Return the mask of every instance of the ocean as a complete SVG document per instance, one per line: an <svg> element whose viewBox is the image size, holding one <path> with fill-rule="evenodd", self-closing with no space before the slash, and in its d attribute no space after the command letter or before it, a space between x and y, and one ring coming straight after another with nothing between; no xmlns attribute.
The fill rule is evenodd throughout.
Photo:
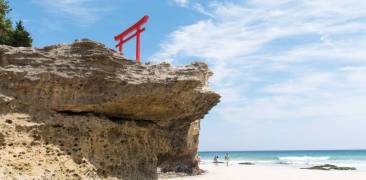
<svg viewBox="0 0 366 180"><path fill-rule="evenodd" d="M224 161L225 153L229 153L230 158L229 164L236 164L240 162L251 162L256 164L269 165L290 166L297 167L308 167L316 165L329 164L340 166L344 166L355 167L359 170L366 171L366 150L307 150L303 151L216 151L206 151L198 152L204 164L212 162L215 155L219 156L219 161Z"/></svg>

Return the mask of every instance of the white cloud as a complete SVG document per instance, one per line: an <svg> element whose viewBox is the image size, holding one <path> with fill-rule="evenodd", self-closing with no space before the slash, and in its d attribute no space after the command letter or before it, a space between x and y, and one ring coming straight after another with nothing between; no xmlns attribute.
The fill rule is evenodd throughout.
<svg viewBox="0 0 366 180"><path fill-rule="evenodd" d="M194 3L192 6L193 10L194 10L199 13L210 17L214 17L214 15L210 12L207 10L206 9L203 5L198 3Z"/></svg>
<svg viewBox="0 0 366 180"><path fill-rule="evenodd" d="M111 7L107 7L107 3L104 2L106 1L96 0L64 0L60 1L50 0L33 0L33 2L38 4L45 8L48 12L58 15L62 15L62 17L68 17L68 18L81 24L85 24L92 23L98 20L101 14L101 13L106 12L111 9L109 8Z"/></svg>
<svg viewBox="0 0 366 180"><path fill-rule="evenodd" d="M366 10L366 1L358 0L335 0L331 2L319 0L250 0L239 3L216 1L202 8L207 15L207 19L182 27L171 33L161 47L161 51L155 54L151 59L167 59L175 63L188 57L205 60L213 70L215 74L212 80L215 89L223 95L222 102L216 110L223 119L242 121L260 120L299 119L336 119L359 120L366 116L366 111L362 110L366 105L365 70L357 66L366 67Z"/></svg>
<svg viewBox="0 0 366 180"><path fill-rule="evenodd" d="M188 5L188 0L173 0L174 2L180 6L184 7Z"/></svg>
<svg viewBox="0 0 366 180"><path fill-rule="evenodd" d="M203 6L201 1L195 0L170 0L173 2L177 5L185 8L190 9L196 12L209 17L213 17L213 14L207 10L207 8Z"/></svg>

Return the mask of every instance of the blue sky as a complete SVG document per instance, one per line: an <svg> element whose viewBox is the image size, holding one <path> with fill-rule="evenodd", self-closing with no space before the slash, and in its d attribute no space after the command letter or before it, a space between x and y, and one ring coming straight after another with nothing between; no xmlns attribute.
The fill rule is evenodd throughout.
<svg viewBox="0 0 366 180"><path fill-rule="evenodd" d="M113 36L117 34L146 14L151 17L142 38L142 58L146 61L160 62L166 61L179 65L199 60L208 63L215 74L210 81L211 87L222 95L222 102L207 115L202 123L200 142L200 150L269 150L292 149L366 149L366 120L366 0L334 0L330 3L323 0L214 0L210 1L194 0L67 0L60 1L48 0L11 0L12 11L11 16L14 20L22 19L34 38L34 46L38 47L58 43L69 43L78 38L90 38L104 43L110 47L114 46ZM134 57L134 42L127 46L127 56Z"/></svg>

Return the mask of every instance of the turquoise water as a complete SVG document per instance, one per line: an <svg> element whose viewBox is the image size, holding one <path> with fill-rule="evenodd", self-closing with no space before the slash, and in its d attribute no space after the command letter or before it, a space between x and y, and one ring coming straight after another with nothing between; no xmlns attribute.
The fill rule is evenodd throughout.
<svg viewBox="0 0 366 180"><path fill-rule="evenodd" d="M222 162L226 152L229 154L231 163L246 162L252 162L256 164L266 164L287 165L291 165L299 167L306 167L312 165L331 164L343 166L349 166L356 167L361 170L366 170L366 150L309 150L305 151L227 151L229 152L222 151L216 152L212 151L208 152L199 152L201 159L205 162L212 162L212 160L215 155L219 156L219 160Z"/></svg>

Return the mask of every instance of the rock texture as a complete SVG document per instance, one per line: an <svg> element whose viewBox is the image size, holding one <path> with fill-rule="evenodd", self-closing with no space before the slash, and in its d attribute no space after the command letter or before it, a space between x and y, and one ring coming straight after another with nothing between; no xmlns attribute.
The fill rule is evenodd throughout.
<svg viewBox="0 0 366 180"><path fill-rule="evenodd" d="M0 46L0 179L20 177L24 179L39 178L73 179L104 178L131 179L157 179L156 167L160 167L163 172L172 171L194 174L201 172L194 160L197 151L199 131L199 122L211 108L218 103L220 96L208 89L207 82L212 73L208 69L207 65L199 63L174 68L165 63L155 65L134 63L101 44L87 40L77 41L70 45L62 45L50 46L40 49Z"/></svg>
<svg viewBox="0 0 366 180"><path fill-rule="evenodd" d="M329 164L324 164L326 165L311 166L313 167L303 168L300 169L318 170L327 170L325 171L334 170L358 170L354 167L340 167L335 165Z"/></svg>

